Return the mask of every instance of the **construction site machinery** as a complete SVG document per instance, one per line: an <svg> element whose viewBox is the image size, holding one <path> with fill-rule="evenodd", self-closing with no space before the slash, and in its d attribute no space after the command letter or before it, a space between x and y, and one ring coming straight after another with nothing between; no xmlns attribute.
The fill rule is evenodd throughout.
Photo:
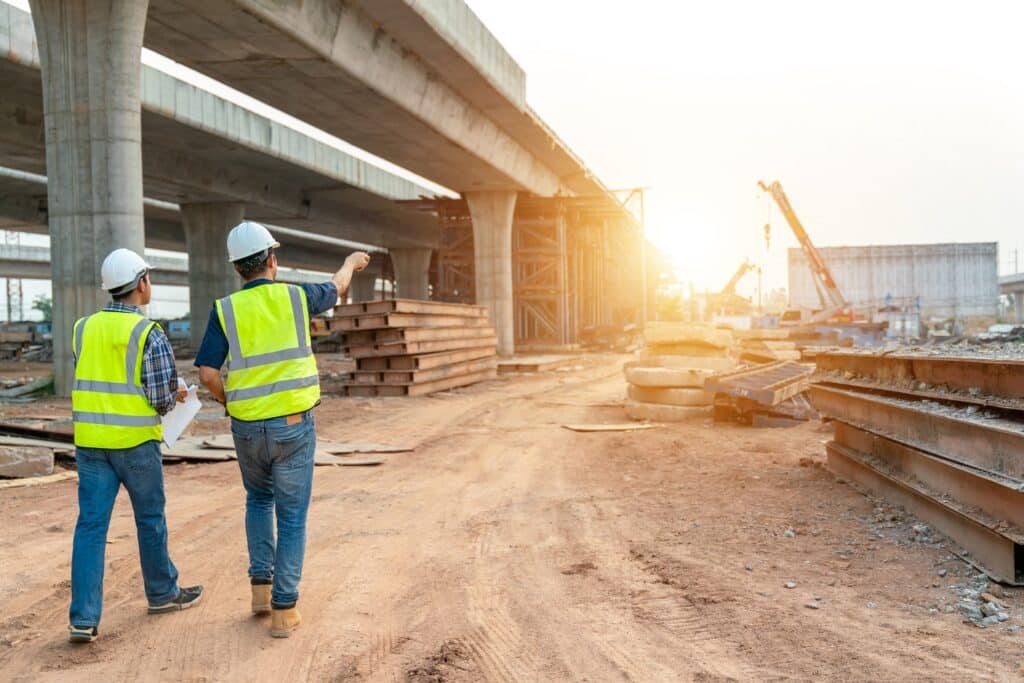
<svg viewBox="0 0 1024 683"><path fill-rule="evenodd" d="M759 188L772 196L793 232L808 260L813 280L822 308L818 313L814 314L808 322L853 322L852 308L841 292L830 271L811 240L809 235L795 213L779 181L774 181L768 184L758 180Z"/></svg>
<svg viewBox="0 0 1024 683"><path fill-rule="evenodd" d="M742 309L743 314L749 312L751 305L750 301L736 294L736 286L748 272L758 267L748 260L744 260L739 266L723 289L717 294L710 297L708 309L713 313L721 313L727 310Z"/></svg>

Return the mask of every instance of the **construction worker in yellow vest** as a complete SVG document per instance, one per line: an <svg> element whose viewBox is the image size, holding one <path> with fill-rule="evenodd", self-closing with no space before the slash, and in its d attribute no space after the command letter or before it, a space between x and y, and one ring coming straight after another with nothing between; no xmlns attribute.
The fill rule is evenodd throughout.
<svg viewBox="0 0 1024 683"><path fill-rule="evenodd" d="M312 408L320 402L319 376L311 345L310 316L330 310L346 294L354 274L366 268L370 257L361 251L351 254L330 281L320 284L295 286L276 283L278 243L262 224L246 221L233 228L226 239L229 259L244 281L242 289L215 302L195 364L199 367L201 381L217 401L224 403L231 420L233 437L246 496L246 527L253 614L271 614L271 636L288 637L301 621L296 606L304 556L306 520L311 496L316 438ZM227 379L221 379L220 368L227 362ZM277 539L273 531L276 510Z"/></svg>
<svg viewBox="0 0 1024 683"><path fill-rule="evenodd" d="M150 615L181 610L197 605L203 594L202 586L178 587L178 573L168 554L162 462L159 445L162 437L161 417L186 396L185 388L179 386L171 345L160 327L142 315L141 307L151 302L150 266L132 250L118 249L106 257L101 268L102 288L111 294L112 301L101 311L78 320L73 329L74 376L72 402L78 483L79 512L73 542L69 641L76 643L92 642L97 637L101 611L107 533L115 500L122 484L128 491L135 517L143 580Z"/></svg>

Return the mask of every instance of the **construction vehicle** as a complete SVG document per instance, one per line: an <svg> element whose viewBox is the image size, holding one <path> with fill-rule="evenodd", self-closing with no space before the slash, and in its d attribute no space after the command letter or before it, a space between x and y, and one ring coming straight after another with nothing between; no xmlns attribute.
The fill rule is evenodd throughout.
<svg viewBox="0 0 1024 683"><path fill-rule="evenodd" d="M708 310L714 313L721 313L729 310L742 309L744 313L749 312L750 302L736 294L736 287L749 270L756 270L757 266L748 260L744 260L737 269L723 289L717 294L711 296L708 303Z"/></svg>
<svg viewBox="0 0 1024 683"><path fill-rule="evenodd" d="M821 310L813 314L809 320L802 322L854 322L852 307L843 295L824 261L812 242L809 235L796 215L779 181L774 181L768 184L758 180L758 186L765 192L772 196L793 232L808 260L813 280L821 306ZM794 317L793 312L788 312L783 315L783 321L791 321ZM766 242L770 233L769 226L765 226Z"/></svg>

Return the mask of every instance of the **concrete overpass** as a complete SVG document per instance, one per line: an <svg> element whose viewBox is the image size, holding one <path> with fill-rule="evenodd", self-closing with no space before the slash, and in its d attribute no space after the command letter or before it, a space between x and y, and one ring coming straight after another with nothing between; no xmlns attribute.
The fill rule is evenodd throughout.
<svg viewBox="0 0 1024 683"><path fill-rule="evenodd" d="M1015 322L1020 323L1024 323L1024 273L1016 273L999 277L1000 290L1000 294L1012 295L1014 303Z"/></svg>
<svg viewBox="0 0 1024 683"><path fill-rule="evenodd" d="M518 192L541 196L586 195L618 204L589 170L526 104L525 73L462 0L305 0L299 4L269 0L149 0L149 10L129 14L141 41L143 24L146 46L404 167L462 193L472 213L476 302L487 305L499 334L499 349L506 354L513 349L512 221ZM38 0L40 6L57 0Z"/></svg>
<svg viewBox="0 0 1024 683"><path fill-rule="evenodd" d="M0 244L0 272L5 278L51 280L51 255L49 247L41 246ZM153 267L153 283L159 285L178 286L189 287L189 263L187 255L172 256L147 253L145 258ZM278 280L290 283L322 283L331 276L327 273L283 267L279 269ZM202 316L204 320L209 313L208 309Z"/></svg>
<svg viewBox="0 0 1024 683"><path fill-rule="evenodd" d="M99 262L115 246L186 248L191 258L190 304L194 315L205 315L214 297L228 290L236 279L226 262L224 233L244 216L327 237L344 238L395 250L396 279L406 282L409 296L426 289L426 272L409 271L401 249L428 251L437 242L434 220L402 207L397 201L417 198L431 191L149 67L141 67L132 47L127 58L137 64L115 74L104 70L124 63L106 61L96 53L112 46L82 45L83 54L64 53L64 35L44 43L61 53L53 63L63 86L47 92L41 70L50 53L39 49L31 16L15 8L0 4L0 163L40 176L47 172L51 181L46 191L22 179L0 178L0 213L7 223L32 228L48 221L53 241L55 331L58 384L64 388L70 353L66 342L73 319L103 303L98 287ZM303 266L327 269L327 258L339 262L345 251L323 243L309 245L297 232L286 239L288 250ZM121 40L117 20L97 25L101 43ZM63 18L76 20L75 29L84 31L86 18L69 5ZM141 201L143 186L150 203Z"/></svg>

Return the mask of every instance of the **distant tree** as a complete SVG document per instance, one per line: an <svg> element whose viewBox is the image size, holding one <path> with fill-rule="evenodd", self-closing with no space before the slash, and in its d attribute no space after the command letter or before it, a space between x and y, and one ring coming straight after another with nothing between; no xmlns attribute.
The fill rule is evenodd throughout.
<svg viewBox="0 0 1024 683"><path fill-rule="evenodd" d="M44 321L48 322L52 321L53 306L51 297L42 294L35 297L32 304L32 309L40 312Z"/></svg>

